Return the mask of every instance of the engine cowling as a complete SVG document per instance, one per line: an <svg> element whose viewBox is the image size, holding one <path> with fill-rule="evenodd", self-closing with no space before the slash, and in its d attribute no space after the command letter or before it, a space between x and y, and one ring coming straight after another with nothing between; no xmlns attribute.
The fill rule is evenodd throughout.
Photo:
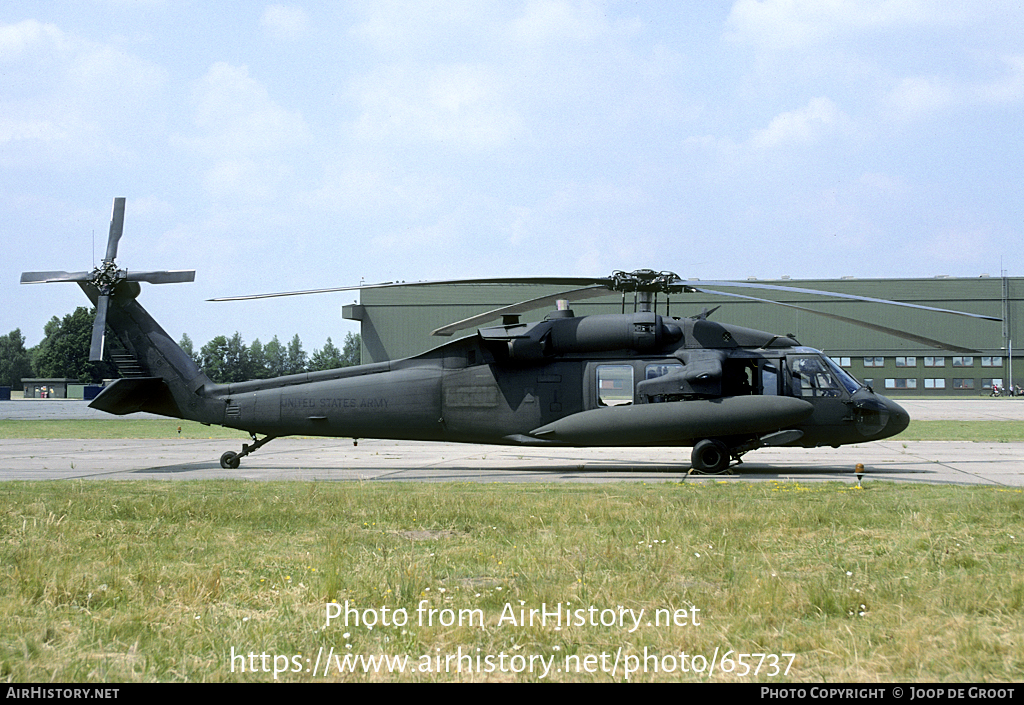
<svg viewBox="0 0 1024 705"><path fill-rule="evenodd" d="M628 314L610 314L576 317L568 311L558 311L543 322L481 329L479 335L493 350L505 353L510 360L538 360L560 354L605 352L615 350L652 351L683 340L683 329L673 321L652 312L643 312Z"/></svg>

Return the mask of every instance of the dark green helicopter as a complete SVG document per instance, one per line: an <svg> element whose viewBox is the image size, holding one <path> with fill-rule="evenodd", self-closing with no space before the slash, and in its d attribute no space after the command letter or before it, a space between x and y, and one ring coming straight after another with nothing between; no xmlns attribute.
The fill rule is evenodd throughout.
<svg viewBox="0 0 1024 705"><path fill-rule="evenodd" d="M439 336L501 319L500 323L406 359L223 385L213 383L136 300L143 283L193 282L194 271L130 272L114 264L123 226L125 198L116 198L103 262L91 272L25 272L21 283L77 281L96 307L90 359L102 360L108 330L118 342L112 356L123 375L92 400L90 406L116 415L147 412L248 431L254 442L220 456L223 468L238 468L241 459L275 438L294 435L434 441L536 446L645 446L690 447L693 470L720 474L745 453L763 446L837 446L881 439L900 433L910 423L907 411L850 376L823 353L787 337L710 320L706 312L686 319L656 313L656 296L700 292L777 304L860 325L940 348L964 349L882 326L788 304L719 290L724 286L807 292L793 287L731 282L688 282L669 272L616 272L609 277L461 280L457 283L557 283L572 289L491 311L433 331ZM575 316L567 302L608 295L610 290L623 293L622 314ZM813 294L890 304L991 320L998 318L917 305L814 290ZM539 322L521 323L522 313L554 305L558 307ZM342 287L235 299L359 289L364 287ZM370 285L375 286L416 286L446 282ZM633 311L626 312L626 294L633 294Z"/></svg>

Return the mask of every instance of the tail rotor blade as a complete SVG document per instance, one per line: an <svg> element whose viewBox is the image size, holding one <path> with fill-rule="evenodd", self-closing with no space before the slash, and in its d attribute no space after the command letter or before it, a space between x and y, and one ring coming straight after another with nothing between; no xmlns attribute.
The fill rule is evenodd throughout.
<svg viewBox="0 0 1024 705"><path fill-rule="evenodd" d="M195 270L172 270L169 271L128 272L126 279L129 281L134 281L145 282L153 284L182 283L193 282L195 278Z"/></svg>
<svg viewBox="0 0 1024 705"><path fill-rule="evenodd" d="M72 282L89 281L91 272L45 271L39 272L23 272L21 276L21 284L32 283L63 282Z"/></svg>
<svg viewBox="0 0 1024 705"><path fill-rule="evenodd" d="M102 294L98 297L97 304L97 310L92 333L90 352L90 361L101 361L103 358L106 327L106 320L109 301L109 295Z"/></svg>
<svg viewBox="0 0 1024 705"><path fill-rule="evenodd" d="M107 246L106 253L104 261L111 262L116 258L118 243L122 235L124 222L125 204L126 198L117 196L114 200Z"/></svg>

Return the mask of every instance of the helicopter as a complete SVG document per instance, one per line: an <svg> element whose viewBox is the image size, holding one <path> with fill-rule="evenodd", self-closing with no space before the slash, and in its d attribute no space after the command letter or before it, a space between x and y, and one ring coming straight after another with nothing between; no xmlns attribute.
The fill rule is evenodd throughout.
<svg viewBox="0 0 1024 705"><path fill-rule="evenodd" d="M560 447L627 446L689 448L692 472L721 474L748 452L765 446L832 447L883 439L904 431L911 418L901 406L854 378L822 352L781 335L712 320L708 310L687 318L668 315L672 295L700 292L784 306L881 331L935 347L966 351L961 347L869 322L721 289L740 288L803 292L810 290L765 284L681 280L676 274L645 269L602 277L469 279L446 282L389 283L220 298L225 301L396 286L419 286L449 283L538 283L567 285L567 290L482 313L434 330L440 337L476 327L476 331L409 358L230 384L214 384L137 301L142 284L194 282L194 270L135 272L119 268L115 261L124 223L125 199L115 197L105 257L92 272L23 272L21 283L77 282L96 307L89 359L104 359L109 331L112 335L110 355L123 375L98 393L89 406L116 415L144 412L247 431L253 442L219 457L222 468L237 469L242 459L278 437L313 436ZM621 292L622 313L576 316L569 303ZM813 290L815 294L997 321L994 317L888 300ZM524 313L555 305L541 321L522 322ZM666 296L665 316L656 312L658 295Z"/></svg>

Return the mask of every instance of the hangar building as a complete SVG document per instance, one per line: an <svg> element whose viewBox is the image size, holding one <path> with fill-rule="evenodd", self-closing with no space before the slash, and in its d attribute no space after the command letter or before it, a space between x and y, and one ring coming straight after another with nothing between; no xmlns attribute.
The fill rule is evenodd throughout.
<svg viewBox="0 0 1024 705"><path fill-rule="evenodd" d="M831 313L905 331L963 348L958 351L942 349L790 308L714 295L678 294L666 301L664 295L659 296L656 312L677 317L699 315L706 309L712 319L784 335L792 335L802 344L823 350L852 374L886 395L927 397L991 395L994 385L1004 390L1011 384L1024 386L1024 361L1019 351L1024 341L1015 339L1023 317L1024 278L981 276L976 278L791 280L746 280L764 284L823 290L1001 317L1002 323L866 302L827 298L790 292L744 290L737 292ZM344 307L343 317L360 322L363 363L410 357L451 339L429 335L435 328L493 309L552 294L569 287L529 284L439 284L359 290L360 302ZM613 294L570 304L577 316L633 310L633 294ZM549 311L542 309L522 315L524 321L541 320ZM474 334L475 327L455 335ZM482 326L500 325L500 319Z"/></svg>

